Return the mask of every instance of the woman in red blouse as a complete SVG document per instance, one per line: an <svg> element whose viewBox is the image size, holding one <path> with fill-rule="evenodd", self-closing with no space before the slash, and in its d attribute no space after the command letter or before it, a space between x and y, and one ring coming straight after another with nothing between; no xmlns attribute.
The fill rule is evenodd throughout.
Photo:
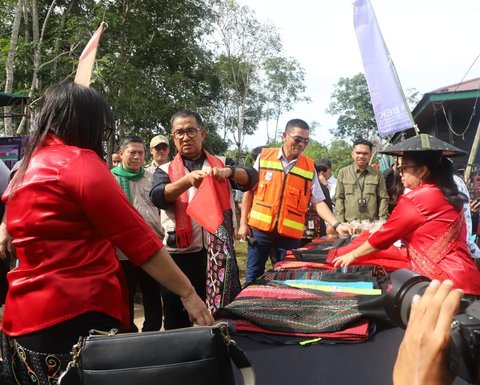
<svg viewBox="0 0 480 385"><path fill-rule="evenodd" d="M399 238L406 246L412 270L431 279L445 280L450 278L454 283L455 287L463 289L466 294L480 295L480 274L475 265L466 242L466 229L462 207L468 198L458 190L453 179L453 167L451 162L442 155L442 150L434 151L421 151L415 150L403 150L402 165L398 167L404 187L413 190L402 195L387 222L364 243L348 253L333 260L334 266L345 266L351 264L355 259L389 247Z"/></svg>
<svg viewBox="0 0 480 385"><path fill-rule="evenodd" d="M44 94L42 108L22 164L3 198L7 205L7 229L12 238L20 265L8 274L9 287L2 326L2 352L6 385L15 378L21 384L47 384L56 379L66 367L73 344L91 329L109 330L113 327L128 327L128 301L121 269L115 253L115 247L119 247L129 258L157 280L181 297L185 308L193 322L202 325L212 324L213 320L204 303L198 296L190 282L163 248L159 239L129 202L103 160L103 138L113 126L113 115L103 98L93 90L73 83L63 83L50 87Z"/></svg>

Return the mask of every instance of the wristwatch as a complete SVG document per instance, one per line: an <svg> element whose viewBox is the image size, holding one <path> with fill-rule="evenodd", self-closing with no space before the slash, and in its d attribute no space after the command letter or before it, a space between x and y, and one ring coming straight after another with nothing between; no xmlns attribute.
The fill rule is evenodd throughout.
<svg viewBox="0 0 480 385"><path fill-rule="evenodd" d="M341 223L342 222L338 221L332 226L335 231L336 231L339 225L341 225Z"/></svg>

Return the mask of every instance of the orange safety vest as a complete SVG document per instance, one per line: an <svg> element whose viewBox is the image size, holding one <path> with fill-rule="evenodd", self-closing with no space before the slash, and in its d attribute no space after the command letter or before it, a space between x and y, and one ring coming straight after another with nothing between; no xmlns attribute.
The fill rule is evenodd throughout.
<svg viewBox="0 0 480 385"><path fill-rule="evenodd" d="M254 196L248 224L254 228L260 230L270 232L276 228L277 232L281 235L296 239L301 239L304 232L305 217L310 199L312 182L314 175L314 161L306 156L300 155L296 163L286 175L281 161L278 157L279 148L266 148L261 151L259 165L259 182Z"/></svg>

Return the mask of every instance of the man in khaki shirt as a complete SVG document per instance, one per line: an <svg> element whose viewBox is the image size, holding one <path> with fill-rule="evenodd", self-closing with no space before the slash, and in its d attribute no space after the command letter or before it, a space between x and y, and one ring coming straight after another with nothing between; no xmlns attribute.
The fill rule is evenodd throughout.
<svg viewBox="0 0 480 385"><path fill-rule="evenodd" d="M153 175L157 167L168 162L169 160L169 151L170 153L169 141L167 137L162 135L156 135L151 139L150 144L150 153L152 156L152 162L144 169L149 172Z"/></svg>
<svg viewBox="0 0 480 385"><path fill-rule="evenodd" d="M350 222L354 220L367 220L372 221L380 219L386 219L388 215L388 196L384 177L380 171L370 166L369 162L372 156L372 150L373 146L371 142L363 139L359 139L354 142L352 152L353 165L348 166L341 169L337 177L336 196L336 214L339 221L346 222Z"/></svg>

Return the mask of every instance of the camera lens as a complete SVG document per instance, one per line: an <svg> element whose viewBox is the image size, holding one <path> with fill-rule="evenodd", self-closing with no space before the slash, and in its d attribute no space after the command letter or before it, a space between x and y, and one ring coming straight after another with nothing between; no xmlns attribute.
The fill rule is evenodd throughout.
<svg viewBox="0 0 480 385"><path fill-rule="evenodd" d="M407 269L400 269L393 272L390 277L391 281L385 296L385 310L391 321L399 327L406 328L410 311L411 304L414 296L417 295L422 295L431 281L427 278Z"/></svg>

